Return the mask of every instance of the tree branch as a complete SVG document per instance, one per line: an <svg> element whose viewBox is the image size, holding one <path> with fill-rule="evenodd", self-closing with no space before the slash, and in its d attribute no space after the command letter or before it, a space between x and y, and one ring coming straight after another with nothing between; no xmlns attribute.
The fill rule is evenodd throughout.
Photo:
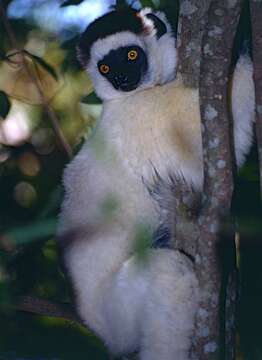
<svg viewBox="0 0 262 360"><path fill-rule="evenodd" d="M80 325L84 325L85 326L81 320L75 312L73 308L70 304L60 303L38 298L38 297L27 295L18 297L15 306L15 310L22 311L39 315L43 316L47 316L61 318L67 320L72 321Z"/></svg>
<svg viewBox="0 0 262 360"><path fill-rule="evenodd" d="M180 5L177 46L178 50L178 70L182 77L183 82L186 86L198 88L199 84L200 59L201 53L201 44L204 25L206 21L208 7L211 0L181 0ZM183 180L177 180L174 185L174 196L176 200L174 206L174 218L170 222L172 226L171 232L173 241L173 248L181 250L195 259L197 240L199 236L199 227L197 222L197 218L200 204L200 194L193 191L191 187L186 184Z"/></svg>
<svg viewBox="0 0 262 360"><path fill-rule="evenodd" d="M19 46L15 34L12 29L6 15L3 3L0 0L0 16L3 22L4 27L9 38L10 42L15 49L17 49L20 54L22 61L23 66L30 80L34 83L35 87L39 94L40 99L44 109L48 116L51 121L52 126L55 133L62 147L66 153L69 159L72 157L72 150L66 139L63 134L60 127L59 122L54 111L46 98L42 89L41 84L39 80L36 75L32 72L27 63L25 57L25 53L21 50L19 50Z"/></svg>
<svg viewBox="0 0 262 360"><path fill-rule="evenodd" d="M253 55L254 75L255 86L256 104L256 132L258 151L259 156L260 178L260 186L261 200L262 198L262 1L254 0L250 0L251 21L252 25L252 35L253 47L252 51Z"/></svg>

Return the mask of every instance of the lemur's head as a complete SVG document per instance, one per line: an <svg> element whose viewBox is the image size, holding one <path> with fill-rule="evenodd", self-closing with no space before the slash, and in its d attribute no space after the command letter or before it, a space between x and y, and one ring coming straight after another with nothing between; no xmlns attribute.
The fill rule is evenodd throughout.
<svg viewBox="0 0 262 360"><path fill-rule="evenodd" d="M138 11L130 8L124 10L112 11L92 22L81 36L78 47L78 52L80 61L83 66L90 74L96 93L101 99L106 100L117 98L141 90L151 87L158 84L163 84L173 79L175 75L176 57L175 38L164 14L160 12L153 12L148 8Z"/></svg>

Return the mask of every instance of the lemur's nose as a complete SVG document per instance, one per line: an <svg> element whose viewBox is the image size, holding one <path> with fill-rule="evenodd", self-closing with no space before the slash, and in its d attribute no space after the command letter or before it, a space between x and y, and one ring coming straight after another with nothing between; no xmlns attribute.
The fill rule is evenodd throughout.
<svg viewBox="0 0 262 360"><path fill-rule="evenodd" d="M118 87L124 84L127 84L128 80L128 79L127 75L123 74L117 74L119 75L115 75L114 78L114 82L117 87Z"/></svg>

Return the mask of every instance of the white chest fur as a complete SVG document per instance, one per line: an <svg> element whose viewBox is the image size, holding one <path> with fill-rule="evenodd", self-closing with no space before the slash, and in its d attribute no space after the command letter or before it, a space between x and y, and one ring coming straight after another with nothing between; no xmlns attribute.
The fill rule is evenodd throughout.
<svg viewBox="0 0 262 360"><path fill-rule="evenodd" d="M118 159L128 172L149 178L153 165L163 178L168 173L182 175L195 186L200 187L202 183L202 156L198 91L179 86L177 81L162 86L157 86L151 89L127 97L105 103L104 110L100 126L101 131L105 134L106 139L116 151Z"/></svg>
<svg viewBox="0 0 262 360"><path fill-rule="evenodd" d="M67 193L71 193L67 200L71 203L64 206L64 218L68 212L68 217L64 223L65 228L82 224L99 224L103 221L101 217L103 205L108 197L115 198L118 204L118 210L117 221L126 227L128 224L142 221L154 223L158 221L153 202L144 185L142 179L149 183L153 181L154 167L164 180L170 174L183 177L199 189L202 184L202 152L198 95L198 90L186 89L175 81L163 86L159 86L116 100L105 102L102 116L92 136L66 170L64 181L67 188ZM73 212L69 210L72 206L78 209Z"/></svg>

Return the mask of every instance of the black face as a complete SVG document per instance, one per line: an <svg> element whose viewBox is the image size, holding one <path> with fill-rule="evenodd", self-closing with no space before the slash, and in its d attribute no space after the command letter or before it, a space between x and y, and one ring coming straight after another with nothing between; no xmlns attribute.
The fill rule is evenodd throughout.
<svg viewBox="0 0 262 360"><path fill-rule="evenodd" d="M121 90L126 92L134 90L137 88L142 77L146 73L148 65L146 55L144 51L141 47L134 45L135 46L121 47L119 49L110 51L102 60L98 62L98 68L101 74L110 81L113 86L116 90Z"/></svg>

